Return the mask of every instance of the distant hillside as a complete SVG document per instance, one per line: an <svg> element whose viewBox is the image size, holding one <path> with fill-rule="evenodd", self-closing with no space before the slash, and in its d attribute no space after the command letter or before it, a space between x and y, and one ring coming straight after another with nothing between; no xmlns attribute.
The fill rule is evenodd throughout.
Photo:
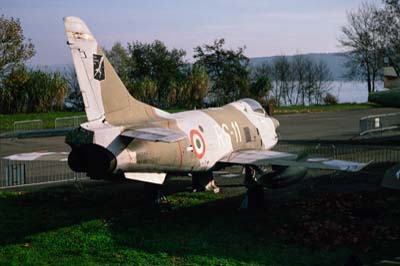
<svg viewBox="0 0 400 266"><path fill-rule="evenodd" d="M333 80L343 80L344 76L345 70L343 66L345 61L344 53L312 53L303 55L307 57L314 61L323 60L328 66L332 74ZM279 56L272 56L268 57L262 57L250 58L250 65L257 66L266 63L270 64ZM294 56L287 56L288 60L292 60Z"/></svg>
<svg viewBox="0 0 400 266"><path fill-rule="evenodd" d="M57 64L47 65L43 65L27 64L27 67L36 70L38 69L47 72L59 72L63 74L64 73L71 71L74 67L74 65L72 64Z"/></svg>
<svg viewBox="0 0 400 266"><path fill-rule="evenodd" d="M314 61L318 61L322 59L328 66L332 74L333 80L344 80L344 77L343 77L345 70L343 66L345 58L343 53L313 53L309 54L305 54L303 55ZM56 64L52 65L43 66L37 65L27 65L34 69L40 69L51 72L55 71L63 73L67 72L73 69L73 64ZM279 56L272 56L268 57L262 57L250 58L250 64L254 66L260 65L264 63L268 63L270 64ZM292 60L294 56L287 56L288 60Z"/></svg>

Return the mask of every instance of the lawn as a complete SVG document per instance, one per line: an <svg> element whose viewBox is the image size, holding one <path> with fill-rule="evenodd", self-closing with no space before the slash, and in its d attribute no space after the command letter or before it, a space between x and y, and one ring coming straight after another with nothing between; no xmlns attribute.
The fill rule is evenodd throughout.
<svg viewBox="0 0 400 266"><path fill-rule="evenodd" d="M13 130L13 124L15 121L19 121L39 119L43 120L43 128L54 128L55 126L54 122L56 118L63 117L79 116L84 115L84 112L50 112L48 113L17 114L8 115L0 114L0 132L11 131ZM332 111L355 110L359 110L377 107L372 104L338 104L336 105L317 105L304 107L298 106L279 107L274 109L276 114L289 114L294 113L315 112ZM183 111L186 109L178 108L171 108L166 111L173 113Z"/></svg>
<svg viewBox="0 0 400 266"><path fill-rule="evenodd" d="M178 192L188 190L190 183L189 179L177 178L169 181L166 186L169 202L168 208L160 210L149 206L144 202L140 184L84 184L84 191L78 191L73 185L18 192L0 192L0 265L208 265L308 265L343 265L349 255L356 253L366 263L395 255L400 247L396 236L391 240L386 235L379 239L371 239L374 235L371 230L367 236L361 235L370 229L368 219L373 219L381 227L399 223L398 206L400 202L398 195L383 196L376 192L366 193L336 194L331 197L327 194L291 200L278 191L279 197L271 198L267 207L256 212L238 211L244 189L239 186L243 180L229 179L226 184L219 180L222 190L221 194ZM378 204L384 207L386 220L378 221L373 218L348 217L349 208L364 206L363 202ZM360 224L360 218L366 228L351 228ZM324 225L328 217L334 225ZM304 226L311 224L311 229Z"/></svg>
<svg viewBox="0 0 400 266"><path fill-rule="evenodd" d="M43 122L43 128L55 128L55 119L58 118L63 117L80 116L86 114L83 112L49 112L47 113L42 113L18 114L14 114L8 115L0 114L0 132L8 131L12 131L14 122L19 121L32 120L41 119Z"/></svg>

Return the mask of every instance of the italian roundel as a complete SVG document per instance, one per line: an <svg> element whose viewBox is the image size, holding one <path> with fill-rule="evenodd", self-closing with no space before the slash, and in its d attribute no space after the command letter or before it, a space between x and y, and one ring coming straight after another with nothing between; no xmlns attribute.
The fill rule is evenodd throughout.
<svg viewBox="0 0 400 266"><path fill-rule="evenodd" d="M205 144L204 139L200 132L196 130L191 130L190 133L190 138L194 153L197 158L200 159L205 155L206 148Z"/></svg>

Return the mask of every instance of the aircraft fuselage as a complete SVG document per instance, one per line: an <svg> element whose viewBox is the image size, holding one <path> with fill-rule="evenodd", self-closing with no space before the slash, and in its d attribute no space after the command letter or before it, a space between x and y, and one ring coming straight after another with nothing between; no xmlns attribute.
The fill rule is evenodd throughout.
<svg viewBox="0 0 400 266"><path fill-rule="evenodd" d="M115 161L111 167L114 174L119 171L128 172L197 172L210 170L221 159L234 151L251 149L256 150L271 149L278 141L276 129L278 122L264 113L254 112L249 104L244 101L240 100L219 108L204 109L170 114L155 110L158 120L154 122L159 127L181 132L185 134L185 138L177 142L171 143L145 141L134 139L129 141L119 134L131 125L118 127L114 126L105 126L102 130L100 125L94 132L93 143L106 149L115 157ZM89 121L86 126L93 127ZM99 169L95 165L90 168ZM89 156L82 156L90 160ZM96 158L97 164L100 159ZM82 127L85 128L85 123Z"/></svg>

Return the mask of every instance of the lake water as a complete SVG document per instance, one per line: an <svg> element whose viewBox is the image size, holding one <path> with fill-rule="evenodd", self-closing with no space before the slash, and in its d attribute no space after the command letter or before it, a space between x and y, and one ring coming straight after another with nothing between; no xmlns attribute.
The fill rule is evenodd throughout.
<svg viewBox="0 0 400 266"><path fill-rule="evenodd" d="M330 93L338 98L339 103L364 103L368 101L368 94L367 83L358 81L334 81L331 85ZM375 85L378 91L383 90L383 82L379 82Z"/></svg>

